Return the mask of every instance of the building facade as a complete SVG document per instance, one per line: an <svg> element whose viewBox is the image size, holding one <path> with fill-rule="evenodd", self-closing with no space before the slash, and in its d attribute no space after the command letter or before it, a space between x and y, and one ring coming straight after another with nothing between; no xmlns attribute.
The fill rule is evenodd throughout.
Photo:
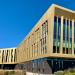
<svg viewBox="0 0 75 75"><path fill-rule="evenodd" d="M69 9L53 4L52 5L52 6L48 8L48 10L46 12L33 28L31 31L25 38L17 48L12 50L8 49L2 49L0 52L0 63L5 64L11 64L12 62L12 66L14 63L14 68L17 69L21 69L25 70L29 72L45 74L49 74L56 71L61 70L62 70L75 67L75 11L73 11Z"/></svg>
<svg viewBox="0 0 75 75"><path fill-rule="evenodd" d="M3 48L1 49L0 50L0 69L14 69L15 65L17 61L16 48Z"/></svg>
<svg viewBox="0 0 75 75"><path fill-rule="evenodd" d="M33 28L31 31L22 42L17 48L16 51L17 49L17 62L22 63L24 66L25 64L25 70L34 72L43 73L49 74L49 73L59 70L68 69L66 68L74 67L75 63L74 58L75 60L75 43L74 45L75 39L75 11L73 11L69 9L53 4L51 7L50 6L46 12Z"/></svg>

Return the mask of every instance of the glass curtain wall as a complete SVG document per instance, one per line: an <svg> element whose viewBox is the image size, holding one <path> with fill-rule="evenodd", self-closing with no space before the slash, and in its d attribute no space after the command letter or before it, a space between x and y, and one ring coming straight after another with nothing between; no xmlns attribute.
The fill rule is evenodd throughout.
<svg viewBox="0 0 75 75"><path fill-rule="evenodd" d="M63 22L63 54L72 54L72 21L67 19L64 19Z"/></svg>
<svg viewBox="0 0 75 75"><path fill-rule="evenodd" d="M63 20L63 54L72 54L72 20L65 18ZM60 53L60 40L61 36L60 38L61 30L61 18L56 16L54 16L54 33L53 37L54 35L53 40L53 53ZM75 30L74 33L75 35ZM75 27L75 26L74 25L74 27Z"/></svg>
<svg viewBox="0 0 75 75"><path fill-rule="evenodd" d="M68 53L72 54L72 21L70 19L70 52Z"/></svg>
<svg viewBox="0 0 75 75"><path fill-rule="evenodd" d="M56 38L57 26L57 18L58 17L54 16L54 31L53 42L53 53L56 53Z"/></svg>
<svg viewBox="0 0 75 75"><path fill-rule="evenodd" d="M56 16L54 16L54 32L53 45L53 53L60 53L60 38L61 26L61 18Z"/></svg>

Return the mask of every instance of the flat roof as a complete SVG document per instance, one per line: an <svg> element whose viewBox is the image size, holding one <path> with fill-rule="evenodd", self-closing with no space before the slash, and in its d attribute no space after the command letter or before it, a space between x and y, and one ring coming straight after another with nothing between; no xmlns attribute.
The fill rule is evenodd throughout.
<svg viewBox="0 0 75 75"><path fill-rule="evenodd" d="M60 6L56 4L53 4L49 7L54 7L59 8L66 11L70 12L75 14L75 11L64 7L62 6Z"/></svg>
<svg viewBox="0 0 75 75"><path fill-rule="evenodd" d="M0 48L0 50L6 50L9 49L7 50L12 49L16 49L16 47L12 47L10 48Z"/></svg>

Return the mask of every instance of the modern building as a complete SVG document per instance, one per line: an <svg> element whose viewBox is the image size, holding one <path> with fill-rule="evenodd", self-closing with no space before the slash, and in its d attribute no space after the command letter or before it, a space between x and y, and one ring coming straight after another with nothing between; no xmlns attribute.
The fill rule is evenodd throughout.
<svg viewBox="0 0 75 75"><path fill-rule="evenodd" d="M20 65L21 63L21 68L23 68L28 71L36 73L42 73L49 74L55 71L60 70L61 70L74 67L75 65L75 43L74 45L75 41L75 11L73 11L69 9L59 6L55 4L52 4L52 6L48 8L48 9L42 17L37 23L31 31L25 38L17 48L16 51L17 49L17 61Z"/></svg>
<svg viewBox="0 0 75 75"><path fill-rule="evenodd" d="M20 44L16 49L14 48L15 49L10 48L12 49L4 49L0 50L0 61L1 65L4 65L4 68L7 69L7 68L12 69L21 69L25 70L29 72L45 74L49 74L58 70L62 70L75 67L75 11L73 11L69 9L59 6L55 4L52 4L45 13L42 17L36 24L31 31ZM7 66L11 64L12 65L15 65L11 67L13 68L9 67ZM2 67L3 69L3 66Z"/></svg>
<svg viewBox="0 0 75 75"><path fill-rule="evenodd" d="M16 48L3 48L1 49L0 50L0 69L14 69L15 65L17 61Z"/></svg>

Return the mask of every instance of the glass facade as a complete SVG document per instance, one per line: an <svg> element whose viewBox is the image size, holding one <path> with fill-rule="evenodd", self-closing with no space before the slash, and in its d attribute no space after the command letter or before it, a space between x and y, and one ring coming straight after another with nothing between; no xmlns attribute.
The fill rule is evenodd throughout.
<svg viewBox="0 0 75 75"><path fill-rule="evenodd" d="M67 19L64 19L63 22L63 54L72 54L72 21Z"/></svg>
<svg viewBox="0 0 75 75"><path fill-rule="evenodd" d="M64 18L63 23L63 41L64 43L65 39L66 27L65 28L66 24L66 20Z"/></svg>
<svg viewBox="0 0 75 75"><path fill-rule="evenodd" d="M53 47L53 53L60 53L60 39L61 27L61 18L60 17L56 17L55 15L54 20L54 34Z"/></svg>
<svg viewBox="0 0 75 75"><path fill-rule="evenodd" d="M37 56L41 54L46 54L47 53L48 20L45 20L45 22L42 23L42 25L40 27L37 27L34 32L32 34L29 41L30 41L28 44L28 45L30 45L30 46L27 46L27 59L29 55L31 55L30 53L32 53L32 56L31 57ZM31 50L28 47L31 47ZM29 50L28 49L29 49ZM29 54L28 54L29 53ZM29 58L30 58L30 57Z"/></svg>
<svg viewBox="0 0 75 75"><path fill-rule="evenodd" d="M69 20L66 20L67 24L66 23L67 27L67 29L66 27L67 31L66 42L67 42L66 45L67 49L66 47L66 54L70 53L69 52Z"/></svg>
<svg viewBox="0 0 75 75"><path fill-rule="evenodd" d="M72 54L72 21L70 21L70 54Z"/></svg>
<svg viewBox="0 0 75 75"><path fill-rule="evenodd" d="M61 18L58 17L58 40L60 43L60 39L61 27Z"/></svg>
<svg viewBox="0 0 75 75"><path fill-rule="evenodd" d="M53 41L53 53L56 53L56 38L57 26L57 17L55 15L54 20L54 34L53 38L54 36Z"/></svg>
<svg viewBox="0 0 75 75"><path fill-rule="evenodd" d="M63 32L63 43L62 48L63 46L63 52L62 50L63 54L72 54L72 20L65 18L63 20L63 30L62 28ZM54 16L54 29L53 42L53 53L60 53L60 44L61 40L60 42L61 35L60 37L61 31L61 18L56 16ZM74 31L74 35L75 37L75 29ZM75 22L74 24L74 29L75 27ZM75 38L74 37L74 42L75 42ZM75 50L75 48L73 49ZM75 53L75 51L73 52Z"/></svg>
<svg viewBox="0 0 75 75"><path fill-rule="evenodd" d="M56 36L57 26L57 17L55 15L54 20L54 40L56 40Z"/></svg>
<svg viewBox="0 0 75 75"><path fill-rule="evenodd" d="M58 29L57 27L58 31L57 29L58 36L57 34L58 37L56 38L58 39L57 46L57 53L60 53L60 40L61 28L61 18L59 16L57 21L58 25Z"/></svg>
<svg viewBox="0 0 75 75"><path fill-rule="evenodd" d="M47 53L47 41L48 29L48 21L46 20L42 25L42 33L41 46L41 51L43 54Z"/></svg>
<svg viewBox="0 0 75 75"><path fill-rule="evenodd" d="M69 30L69 20L65 19L63 19L63 53L66 54L64 53L68 54L68 44L69 38L68 40L69 36L68 34Z"/></svg>

